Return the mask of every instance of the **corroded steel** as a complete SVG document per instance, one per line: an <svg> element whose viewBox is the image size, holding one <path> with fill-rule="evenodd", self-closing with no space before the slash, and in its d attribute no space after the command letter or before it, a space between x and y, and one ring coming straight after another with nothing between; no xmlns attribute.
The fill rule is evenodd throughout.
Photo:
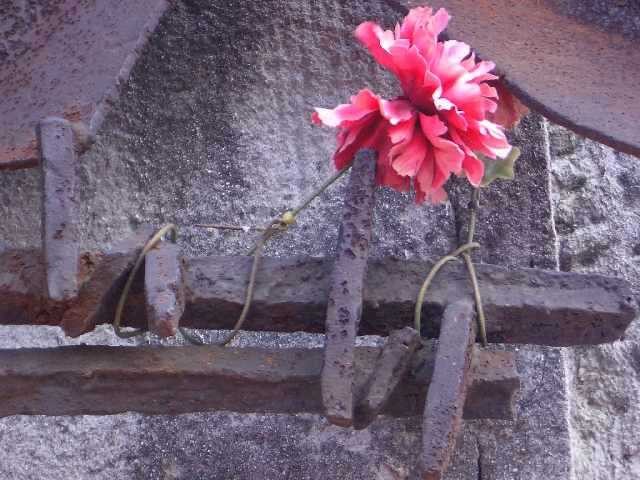
<svg viewBox="0 0 640 480"><path fill-rule="evenodd" d="M375 366L369 379L357 396L357 400L354 412L354 428L359 429L366 428L384 407L400 381L405 377L411 362L414 353L420 344L420 334L410 326L391 332L386 341L379 356L376 360Z"/></svg>
<svg viewBox="0 0 640 480"><path fill-rule="evenodd" d="M637 85L640 74L640 30L637 19L634 28L621 28L619 20L633 25L640 12L635 2L617 2L617 10L621 10L619 19L610 19L600 13L590 12L590 4L594 4L594 0L432 0L426 3L435 8L446 7L453 17L446 32L447 37L469 43L480 56L495 62L507 85L525 104L552 120L581 134L611 146L621 151L640 156L640 137L637 132L640 121L640 90ZM385 0L403 12L409 7L425 4L423 0Z"/></svg>
<svg viewBox="0 0 640 480"><path fill-rule="evenodd" d="M51 298L57 300L69 299L76 295L78 284L78 259L80 242L77 221L77 194L76 155L73 129L68 121L58 118L47 118L38 125L38 136L41 160L42 196L42 243L46 268L46 294Z"/></svg>
<svg viewBox="0 0 640 480"><path fill-rule="evenodd" d="M462 422L464 406L467 394L467 386L470 380L470 369L476 333L473 305L470 300L460 300L446 307L436 356L434 369L427 395L423 421L422 442L423 451L421 460L422 478L426 480L441 480L448 466L455 448L457 436Z"/></svg>
<svg viewBox="0 0 640 480"><path fill-rule="evenodd" d="M23 168L37 165L39 159L35 131L36 124L45 117L54 116L85 124L90 134L95 134L101 123L106 110L130 72L147 39L169 4L166 0L141 0L118 3L117 8L108 0L75 0L49 1L36 2L24 8L5 11L0 19L0 44L12 46L5 51L0 51L0 139L0 168Z"/></svg>
<svg viewBox="0 0 640 480"><path fill-rule="evenodd" d="M132 411L148 414L170 414L222 410L238 412L283 413L321 413L323 409L320 392L320 375L323 359L323 349L279 349L215 347L135 347L74 346L49 349L28 349L0 350L0 417L19 414L46 415L112 414ZM422 411L434 359L434 349L426 348L414 356L409 373L394 392L383 414L399 417L419 415ZM473 371L471 384L492 382L497 395L487 402L481 397L473 399L473 408L464 411L467 418L488 418L483 411L491 412L492 418L513 419L513 400L519 384L513 357L510 365L504 365L489 378L479 377ZM370 376L381 349L372 347L358 347L355 351L356 367L355 386L360 387ZM487 362L481 358L493 355L487 352L474 361Z"/></svg>
<svg viewBox="0 0 640 480"><path fill-rule="evenodd" d="M60 323L66 334L75 337L94 329L98 323L111 323L114 317L116 306L123 289L129 273L133 266L144 245L153 232L152 228L143 228L135 235L119 242L106 254L99 255L91 260L93 266L89 277L82 285L77 296L69 302L69 307L64 313ZM138 275L139 279L138 286L142 281L142 275Z"/></svg>
<svg viewBox="0 0 640 480"><path fill-rule="evenodd" d="M514 367L514 353L500 350L490 351L482 349L474 349L473 354L472 367L474 380L468 384L467 397L465 404L464 418L468 419L468 413L474 411L481 411L492 418L498 418L504 414L502 409L505 408L501 404L504 393L496 389L497 382L503 383L511 381L504 377L502 373L507 369ZM482 403L476 405L477 400L482 398ZM513 388L513 386L504 385L504 388ZM494 405L498 410L492 411ZM487 406L484 402L488 402Z"/></svg>
<svg viewBox="0 0 640 480"><path fill-rule="evenodd" d="M342 426L351 426L353 422L354 348L362 311L363 289L366 274L369 246L371 235L373 210L375 199L375 155L370 151L362 151L357 154L352 167L344 202L342 222L340 227L336 257L332 270L327 304L325 354L322 376L322 396L325 409L325 415L331 423Z"/></svg>
<svg viewBox="0 0 640 480"><path fill-rule="evenodd" d="M487 320L488 340L495 343L525 343L560 346L607 343L620 338L634 317L637 307L627 280L598 275L548 271L522 268L516 269L480 264L477 269ZM258 276L252 310L244 326L246 330L292 332L299 331L323 333L332 263L326 259L293 257L289 258L264 258ZM216 329L231 329L243 305L246 282L252 259L245 256L213 256L185 259L186 309L180 324L186 327ZM387 335L391 330L411 325L418 288L433 264L425 261L383 259L369 261L365 280L363 310L359 333ZM0 322L4 324L59 324L66 305L43 298L44 273L41 253L36 250L0 250ZM450 265L441 271L431 286L423 308L423 336L437 336L443 310L451 299L472 294L464 265ZM134 283L123 317L123 325L145 328L146 324L143 282L141 277ZM110 255L100 256L86 253L81 256L81 270L86 277L103 261L109 261ZM113 318L107 315L95 317L99 323L111 322ZM114 290L105 301L116 302L119 291Z"/></svg>
<svg viewBox="0 0 640 480"><path fill-rule="evenodd" d="M145 258L145 290L146 312L149 331L163 337L170 337L175 335L178 329L180 320L185 308L185 294L182 262L177 245L167 242L160 242L157 246L148 252Z"/></svg>

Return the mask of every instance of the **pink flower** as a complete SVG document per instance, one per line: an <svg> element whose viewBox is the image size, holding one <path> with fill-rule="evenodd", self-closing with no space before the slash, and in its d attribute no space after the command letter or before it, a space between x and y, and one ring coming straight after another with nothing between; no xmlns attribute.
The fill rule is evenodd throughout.
<svg viewBox="0 0 640 480"><path fill-rule="evenodd" d="M407 111L411 104L405 100L395 100L387 101L379 97L367 89L363 89L356 95L351 97L351 103L338 105L335 109L316 108L311 118L315 123L340 128L337 135L338 146L334 156L336 168L341 169L347 166L353 159L355 154L361 149L372 149L378 151L377 180L379 184L386 185L401 191L409 190L410 179L400 176L387 162L391 145L389 141L389 126L396 124L408 119L411 114Z"/></svg>
<svg viewBox="0 0 640 480"><path fill-rule="evenodd" d="M403 91L402 96L387 102L365 89L352 98L350 104L340 105L333 110L317 109L313 121L334 127L339 127L338 146L334 159L338 168L348 165L359 148L371 148L377 151L378 183L407 191L412 180L418 203L428 199L435 203L446 199L444 185L452 173L466 175L472 185L479 186L484 173L484 165L476 153L492 158L505 157L511 149L502 127L490 121L489 116L496 112L498 96L497 90L486 82L498 79L489 72L494 68L493 62L477 62L468 44L455 41L438 42L438 36L446 27L450 18L443 8L432 14L432 9L423 7L412 9L401 25L396 25L395 31L385 30L373 22L365 22L356 29L355 35L379 63L393 73L398 79Z"/></svg>

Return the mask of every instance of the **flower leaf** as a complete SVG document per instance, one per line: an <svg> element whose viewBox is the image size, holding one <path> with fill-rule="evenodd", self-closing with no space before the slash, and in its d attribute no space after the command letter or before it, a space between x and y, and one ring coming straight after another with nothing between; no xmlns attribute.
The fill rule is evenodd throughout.
<svg viewBox="0 0 640 480"><path fill-rule="evenodd" d="M513 147L510 152L505 158L491 159L481 154L478 154L485 166L485 172L481 183L481 187L486 187L498 178L503 179L510 180L514 178L514 166L516 161L520 155L521 151L518 147Z"/></svg>

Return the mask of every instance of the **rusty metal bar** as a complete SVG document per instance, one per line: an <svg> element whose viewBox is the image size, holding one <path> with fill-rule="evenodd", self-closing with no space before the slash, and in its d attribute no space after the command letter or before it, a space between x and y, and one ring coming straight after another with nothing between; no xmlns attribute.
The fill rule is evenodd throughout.
<svg viewBox="0 0 640 480"><path fill-rule="evenodd" d="M204 411L220 411L278 413L323 413L320 389L320 379L323 357L323 349L286 349L202 347L134 347L73 346L48 349L28 349L0 350L0 417L12 415L92 415L113 414L131 411L149 414L173 414ZM519 385L514 358L512 354L508 362L504 362L488 376L480 370L480 376L472 371L472 382L490 383L496 395L487 401L483 397L473 398L472 408L465 410L465 418L487 418L486 411L492 418L513 419L513 399ZM427 347L415 355L408 373L394 392L383 414L399 417L421 414L434 360L434 349ZM374 347L358 347L355 351L356 386L360 387L369 377L381 350ZM492 363L493 353L483 352L473 362L481 364Z"/></svg>
<svg viewBox="0 0 640 480"><path fill-rule="evenodd" d="M179 247L172 243L160 242L156 247L148 252L145 259L145 289L146 311L149 331L163 337L170 337L175 335L178 329L180 320L185 308L185 296L182 260L179 255Z"/></svg>
<svg viewBox="0 0 640 480"><path fill-rule="evenodd" d="M38 123L38 138L40 150L43 189L42 196L42 242L46 275L46 295L55 300L65 300L75 296L78 288L78 269L79 239L76 210L77 194L76 156L72 126L68 121L60 118L48 118Z"/></svg>
<svg viewBox="0 0 640 480"><path fill-rule="evenodd" d="M446 307L435 362L434 371L428 391L424 413L422 439L423 444L422 467L422 478L426 480L441 480L448 466L454 450L463 415L463 411L467 393L467 385L470 379L469 373L476 334L473 305L469 299L458 301Z"/></svg>
<svg viewBox="0 0 640 480"><path fill-rule="evenodd" d="M410 327L405 328L391 332L386 341L378 358L370 378L359 393L354 412L354 428L359 429L366 428L386 405L389 398L393 393L398 384L405 376L414 353L420 344L420 337L417 331Z"/></svg>
<svg viewBox="0 0 640 480"><path fill-rule="evenodd" d="M629 284L625 280L603 276L529 269L512 269L482 264L477 269L485 308L489 341L497 343L526 343L557 346L600 344L619 339L635 316L636 306ZM258 275L254 301L245 328L249 330L293 332L298 331L323 333L332 261L324 259L295 257L282 259L264 258ZM242 256L213 256L197 258L185 258L185 282L186 306L181 325L195 328L230 329L242 307L251 258ZM359 333L387 335L390 331L412 324L415 301L419 285L431 267L431 262L383 259L369 261L364 287L363 313ZM39 250L0 250L0 324L36 324L59 325L67 305L43 298L44 270ZM467 273L462 265L451 265L442 270L431 287L423 309L423 336L433 337L438 334L442 313L450 299L471 294ZM81 257L81 271L94 274L90 279L105 295L95 300L114 306L120 291L110 289L114 276L105 275L102 281L96 277L102 263L119 262L117 254L97 255L85 253ZM141 328L147 326L142 275L134 284L124 315L123 324ZM98 311L91 323L111 323L113 318L108 309ZM94 305L87 301L85 310L78 309L78 315L88 315Z"/></svg>
<svg viewBox="0 0 640 480"><path fill-rule="evenodd" d="M360 151L354 160L344 201L342 222L340 226L336 258L332 271L327 303L325 355L322 376L322 396L325 409L325 415L331 423L344 427L351 426L353 421L354 348L362 311L363 289L371 234L375 187L375 157L372 151Z"/></svg>
<svg viewBox="0 0 640 480"><path fill-rule="evenodd" d="M82 285L77 296L68 303L68 307L62 317L60 323L66 334L75 337L94 329L98 323L111 323L114 317L116 306L129 272L132 268L145 243L153 232L152 228L143 228L134 235L119 242L111 249L107 256L108 260L104 261L104 255L89 259L91 272L90 276ZM137 292L141 290L139 280ZM88 261L86 255L83 260Z"/></svg>

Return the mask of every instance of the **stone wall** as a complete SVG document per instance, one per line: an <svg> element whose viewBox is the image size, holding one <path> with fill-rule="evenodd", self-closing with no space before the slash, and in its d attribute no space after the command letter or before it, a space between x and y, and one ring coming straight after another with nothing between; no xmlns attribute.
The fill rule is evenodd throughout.
<svg viewBox="0 0 640 480"><path fill-rule="evenodd" d="M333 106L366 85L383 92L395 92L396 85L352 39L351 32L361 20L374 18L390 26L400 14L375 2L272 0L263 2L182 0L162 19L91 151L80 159L83 241L85 248L107 245L144 223L176 222L180 227L180 242L186 254L243 253L251 246L250 235L210 232L192 227L195 223L220 222L245 225L260 224L299 200L329 175L334 132L310 125L309 116L312 106ZM0 479L212 478L261 479L399 479L408 478L420 445L420 420L378 420L369 428L359 432L333 427L317 416L239 415L224 413L148 417L131 414L102 417L13 417L0 420ZM571 351L537 347L515 348L523 381L516 422L467 422L448 479L570 479L572 465L577 478L636 478L640 455L634 449L633 432L640 410L633 388L640 369L640 349L634 327L627 341L611 346ZM640 200L640 171L633 160L579 139L533 115L523 121L512 140L523 148L515 182L499 184L484 195L478 234L485 247L477 260L511 265L588 270L622 274L633 280L640 256L637 215L632 210ZM451 190L451 201L443 206L415 206L407 196L385 190L378 192L375 214L373 256L432 257L451 250L463 235L468 191L458 183ZM38 171L0 173L0 246L38 245L40 213ZM291 232L269 245L267 255L332 255L344 186L343 180L309 209ZM0 348L72 343L53 328L0 328ZM321 344L322 337L305 335L243 334L237 343L281 346ZM72 342L117 344L108 327Z"/></svg>
<svg viewBox="0 0 640 480"><path fill-rule="evenodd" d="M551 145L553 200L555 211L555 220L560 246L560 269L567 271L594 272L623 277L630 281L637 295L640 290L640 160L617 152L594 142L582 139L563 129L553 126L550 130ZM640 478L640 435L637 430L640 423L640 330L637 320L630 327L624 340L610 345L576 348L567 351L568 382L571 399L571 422L573 462L576 479L591 478L598 480Z"/></svg>

